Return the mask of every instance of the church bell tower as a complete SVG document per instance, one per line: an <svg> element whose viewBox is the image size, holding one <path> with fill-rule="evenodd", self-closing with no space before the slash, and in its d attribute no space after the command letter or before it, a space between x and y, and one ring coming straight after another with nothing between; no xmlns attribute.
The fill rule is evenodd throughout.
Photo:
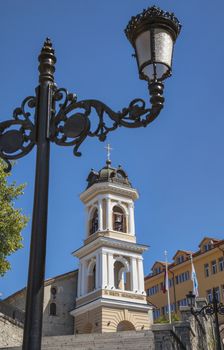
<svg viewBox="0 0 224 350"><path fill-rule="evenodd" d="M80 199L84 203L86 212L86 229L84 245L72 254L79 259L78 289L75 309L71 313L75 319L75 333L108 332L114 332L124 330L138 330L149 329L152 319L152 311L146 300L146 294L144 288L143 252L147 250L147 246L136 243L134 212L134 203L138 196L138 192L132 186L125 171L120 166L116 168L112 167L109 156L106 165L99 172L92 170L87 179L88 184L86 190L80 195Z"/></svg>

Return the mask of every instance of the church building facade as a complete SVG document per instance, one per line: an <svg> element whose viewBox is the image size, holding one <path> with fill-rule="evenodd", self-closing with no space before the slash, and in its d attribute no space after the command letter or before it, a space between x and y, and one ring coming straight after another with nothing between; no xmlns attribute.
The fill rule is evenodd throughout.
<svg viewBox="0 0 224 350"><path fill-rule="evenodd" d="M79 269L50 279L45 281L44 303L43 310L43 336L67 335L71 334L115 332L125 330L148 330L152 323L152 307L147 303L144 285L143 254L148 247L136 243L134 212L134 203L138 196L137 190L133 188L126 173L120 165L116 168L111 166L111 161L107 160L106 165L98 172L91 170L87 180L87 189L81 194L80 199L84 204L86 212L86 223L84 245L72 254L79 259ZM26 289L24 288L4 300L9 316L25 310L25 299Z"/></svg>
<svg viewBox="0 0 224 350"><path fill-rule="evenodd" d="M79 348L96 350L101 349L108 350L112 348L128 350L134 349L145 350L160 350L185 348L195 350L201 349L212 350L214 341L212 326L209 320L200 319L200 328L188 308L181 310L182 321L169 324L153 324L152 310L153 306L147 300L144 283L143 254L149 247L136 243L134 212L134 203L138 198L138 192L132 186L126 173L121 166L112 167L109 157L106 164L99 172L91 170L87 180L88 184L86 189L80 196L86 211L85 239L82 247L72 253L75 258L79 260L79 269L52 278L45 281L44 292L43 318L43 349L74 349ZM26 287L0 302L0 349L21 350L25 309Z"/></svg>

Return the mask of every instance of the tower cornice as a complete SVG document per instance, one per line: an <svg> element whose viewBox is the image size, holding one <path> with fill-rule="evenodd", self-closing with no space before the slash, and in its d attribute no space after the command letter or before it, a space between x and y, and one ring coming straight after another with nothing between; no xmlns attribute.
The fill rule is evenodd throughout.
<svg viewBox="0 0 224 350"><path fill-rule="evenodd" d="M91 198L102 193L112 193L116 194L123 195L126 197L130 197L133 201L139 198L139 195L137 190L129 187L126 187L112 183L108 183L106 182L104 183L96 183L80 194L80 198L81 200L84 204L88 202Z"/></svg>
<svg viewBox="0 0 224 350"><path fill-rule="evenodd" d="M126 251L133 252L140 254L141 254L150 248L146 245L139 244L113 239L106 237L98 237L98 238L88 244L84 246L71 253L73 254L72 255L78 258L83 258L81 257L85 256L99 248L103 247L108 248L112 248L121 249Z"/></svg>

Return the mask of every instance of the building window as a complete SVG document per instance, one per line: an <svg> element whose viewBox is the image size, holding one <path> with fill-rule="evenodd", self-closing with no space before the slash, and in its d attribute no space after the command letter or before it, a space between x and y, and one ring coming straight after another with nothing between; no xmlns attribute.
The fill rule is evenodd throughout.
<svg viewBox="0 0 224 350"><path fill-rule="evenodd" d="M158 284L154 286L153 286L147 290L147 292L148 294L146 295L151 296L157 294L159 291L159 285Z"/></svg>
<svg viewBox="0 0 224 350"><path fill-rule="evenodd" d="M186 298L184 299L182 299L177 302L178 306L179 307L183 306L187 306L187 302Z"/></svg>
<svg viewBox="0 0 224 350"><path fill-rule="evenodd" d="M154 320L157 320L160 316L160 309L153 309L153 316Z"/></svg>
<svg viewBox="0 0 224 350"><path fill-rule="evenodd" d="M208 243L204 245L204 250L205 252L211 250L212 249L212 245L211 242Z"/></svg>
<svg viewBox="0 0 224 350"><path fill-rule="evenodd" d="M208 302L211 303L212 301L212 290L210 289L206 291L207 297Z"/></svg>
<svg viewBox="0 0 224 350"><path fill-rule="evenodd" d="M98 210L96 209L93 214L90 224L90 235L94 233L98 230Z"/></svg>
<svg viewBox="0 0 224 350"><path fill-rule="evenodd" d="M224 302L224 284L222 285L221 286L221 291L222 299Z"/></svg>
<svg viewBox="0 0 224 350"><path fill-rule="evenodd" d="M92 285L92 290L95 290L96 286L96 265L94 265L92 277L93 280Z"/></svg>
<svg viewBox="0 0 224 350"><path fill-rule="evenodd" d="M170 278L169 281L169 288L173 287L174 283L174 278Z"/></svg>
<svg viewBox="0 0 224 350"><path fill-rule="evenodd" d="M125 217L123 210L120 207L116 206L113 209L113 230L121 232L126 232L126 228Z"/></svg>
<svg viewBox="0 0 224 350"><path fill-rule="evenodd" d="M222 257L220 258L219 259L219 271L221 271L219 272L224 271L224 258Z"/></svg>
<svg viewBox="0 0 224 350"><path fill-rule="evenodd" d="M51 289L51 295L54 300L56 297L57 292L57 288L54 286L52 286Z"/></svg>
<svg viewBox="0 0 224 350"><path fill-rule="evenodd" d="M96 288L96 266L95 259L91 260L93 261L90 261L88 268L88 293L94 291Z"/></svg>
<svg viewBox="0 0 224 350"><path fill-rule="evenodd" d="M125 290L130 290L130 275L126 273L130 272L129 271L129 268L125 262L125 260L124 258L124 262L118 261L120 260L115 261L114 266L114 284L116 289Z"/></svg>
<svg viewBox="0 0 224 350"><path fill-rule="evenodd" d="M176 284L182 283L190 279L190 276L189 271L188 271L181 273L182 274L176 276L175 278L176 280Z"/></svg>
<svg viewBox="0 0 224 350"><path fill-rule="evenodd" d="M207 263L205 264L204 265L204 269L205 277L209 277L209 264Z"/></svg>
<svg viewBox="0 0 224 350"><path fill-rule="evenodd" d="M184 257L185 256L182 255L178 256L176 260L177 264L179 264L185 261Z"/></svg>
<svg viewBox="0 0 224 350"><path fill-rule="evenodd" d="M185 271L186 280L189 280L190 278L190 274L188 270L186 273Z"/></svg>
<svg viewBox="0 0 224 350"><path fill-rule="evenodd" d="M50 303L50 315L52 316L56 316L56 303L52 302L54 303Z"/></svg>
<svg viewBox="0 0 224 350"><path fill-rule="evenodd" d="M153 272L155 275L160 273L161 271L161 267L157 267L159 268L154 268Z"/></svg>
<svg viewBox="0 0 224 350"><path fill-rule="evenodd" d="M169 306L171 307L171 312L175 312L176 311L175 308L175 303L173 303Z"/></svg>
<svg viewBox="0 0 224 350"><path fill-rule="evenodd" d="M216 297L217 301L220 302L220 291L219 287L215 287L217 288L214 288L214 290Z"/></svg>
<svg viewBox="0 0 224 350"><path fill-rule="evenodd" d="M217 267L216 260L212 261L211 264L212 274L216 274L217 272Z"/></svg>

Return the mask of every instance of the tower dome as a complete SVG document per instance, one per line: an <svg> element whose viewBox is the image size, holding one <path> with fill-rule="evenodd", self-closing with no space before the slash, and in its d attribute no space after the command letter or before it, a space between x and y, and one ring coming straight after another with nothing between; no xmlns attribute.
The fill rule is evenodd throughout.
<svg viewBox="0 0 224 350"><path fill-rule="evenodd" d="M87 178L88 186L87 184L87 189L94 185L94 184L99 183L107 182L117 184L131 188L132 188L131 182L129 181L127 173L126 173L120 165L116 168L111 166L111 162L112 161L108 160L106 162L106 166L105 166L100 170L98 172L92 169Z"/></svg>

